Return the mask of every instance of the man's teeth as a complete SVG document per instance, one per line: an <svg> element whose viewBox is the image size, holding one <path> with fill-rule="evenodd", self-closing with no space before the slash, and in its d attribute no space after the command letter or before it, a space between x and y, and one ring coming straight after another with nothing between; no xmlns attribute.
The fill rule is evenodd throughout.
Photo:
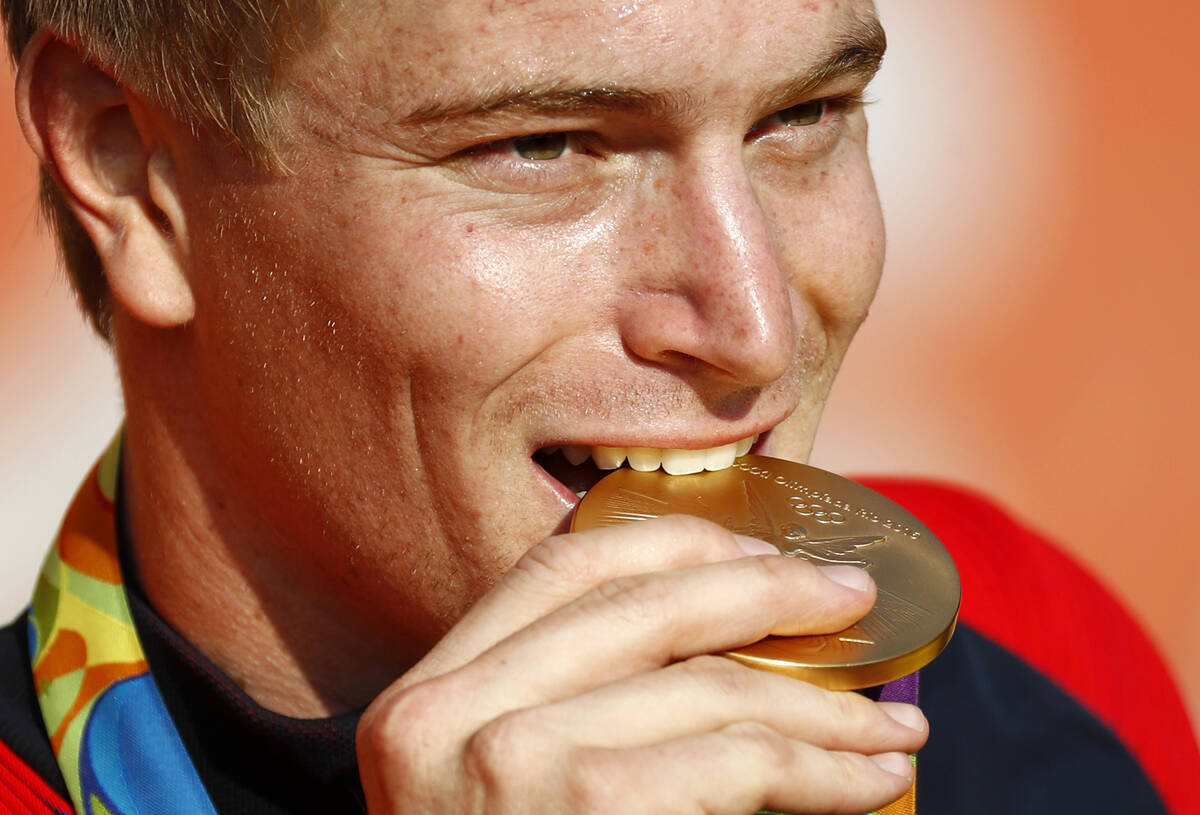
<svg viewBox="0 0 1200 815"><path fill-rule="evenodd" d="M564 445L560 451L572 465L579 465L591 457L597 468L605 470L617 469L627 460L632 468L639 471L652 471L661 468L669 474L676 475L692 474L707 470L719 470L731 467L736 458L746 454L757 439L756 435L726 445L698 450L637 447L618 447L578 445ZM554 452L553 447L546 452Z"/></svg>

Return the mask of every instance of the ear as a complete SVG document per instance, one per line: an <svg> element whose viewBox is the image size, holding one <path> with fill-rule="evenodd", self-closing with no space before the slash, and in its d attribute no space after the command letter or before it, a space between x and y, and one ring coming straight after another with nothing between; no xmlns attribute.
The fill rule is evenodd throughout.
<svg viewBox="0 0 1200 815"><path fill-rule="evenodd" d="M173 157L161 129L162 117L83 55L79 50L43 30L28 44L21 60L16 83L17 114L26 140L56 180L69 205L97 248L113 298L136 319L153 326L172 327L187 323L194 314L194 297L185 274L186 230Z"/></svg>

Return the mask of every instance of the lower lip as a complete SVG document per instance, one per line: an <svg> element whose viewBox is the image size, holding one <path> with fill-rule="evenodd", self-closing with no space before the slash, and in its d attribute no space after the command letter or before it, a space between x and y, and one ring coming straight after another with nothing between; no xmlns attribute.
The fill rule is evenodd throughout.
<svg viewBox="0 0 1200 815"><path fill-rule="evenodd" d="M546 482L563 504L568 508L572 510L580 503L581 499L564 484L556 479L543 468L531 457L530 462L533 467L542 480Z"/></svg>

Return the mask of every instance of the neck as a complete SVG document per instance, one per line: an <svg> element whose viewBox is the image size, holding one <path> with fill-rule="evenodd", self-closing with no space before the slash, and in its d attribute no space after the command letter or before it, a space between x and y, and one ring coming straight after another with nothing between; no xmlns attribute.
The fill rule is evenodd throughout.
<svg viewBox="0 0 1200 815"><path fill-rule="evenodd" d="M133 559L150 602L169 623L264 707L289 716L308 718L327 716L363 706L404 669L378 659L387 647L371 640L349 611L339 607L287 553L278 533L265 527L212 472L203 455L185 447L180 438L198 438L166 423L159 412L145 409L146 404L130 398L123 467Z"/></svg>

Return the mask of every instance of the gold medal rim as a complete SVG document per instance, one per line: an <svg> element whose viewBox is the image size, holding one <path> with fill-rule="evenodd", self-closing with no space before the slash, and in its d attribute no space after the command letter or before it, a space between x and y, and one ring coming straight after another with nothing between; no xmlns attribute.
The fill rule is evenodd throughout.
<svg viewBox="0 0 1200 815"><path fill-rule="evenodd" d="M827 690L856 690L878 686L894 681L924 668L938 656L948 644L956 628L958 617L957 610L948 626L931 641L907 653L893 657L849 665L807 665L783 659L759 656L753 653L754 645L722 652L720 655L756 669L800 679Z"/></svg>

